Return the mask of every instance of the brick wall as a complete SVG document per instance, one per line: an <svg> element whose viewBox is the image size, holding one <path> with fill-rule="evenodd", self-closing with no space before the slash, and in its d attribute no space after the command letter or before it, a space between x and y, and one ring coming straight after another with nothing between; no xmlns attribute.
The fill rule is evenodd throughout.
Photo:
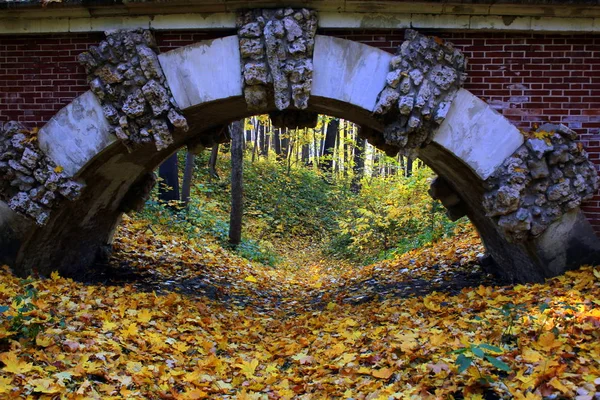
<svg viewBox="0 0 600 400"><path fill-rule="evenodd" d="M441 32L429 31L425 33L450 40L469 56L468 72L469 76L465 87L497 109L522 129L530 129L536 124L547 122L562 122L578 132L593 160L600 166L600 35L577 35L469 32ZM0 36L0 121L15 119L32 126L40 126L75 97L88 89L84 69L76 62L76 56L90 45L98 43L104 35L97 33L44 35ZM403 41L403 31L395 30L324 30L320 33L362 42L392 52ZM167 31L155 33L162 52L200 41L229 35L234 33L226 30L207 32ZM600 233L600 196L596 196L582 208Z"/></svg>

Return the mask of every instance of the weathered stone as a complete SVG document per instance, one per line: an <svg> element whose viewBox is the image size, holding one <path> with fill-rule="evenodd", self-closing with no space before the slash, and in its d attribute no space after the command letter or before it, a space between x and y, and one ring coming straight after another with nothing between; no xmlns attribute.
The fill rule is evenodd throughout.
<svg viewBox="0 0 600 400"><path fill-rule="evenodd" d="M549 165L555 165L560 163L562 164L566 163L573 158L569 152L567 145L561 144L561 145L555 146L553 150L548 157L548 161Z"/></svg>
<svg viewBox="0 0 600 400"><path fill-rule="evenodd" d="M139 56L139 60L140 66L143 71L146 78L149 79L156 79L162 77L162 69L158 60L156 53L149 47L145 45L138 45L136 49Z"/></svg>
<svg viewBox="0 0 600 400"><path fill-rule="evenodd" d="M575 157L583 153L581 145L572 141L571 133L559 134L557 125L544 124L535 134L540 138L529 138L490 178L487 186L490 191L486 196L494 198L494 188L508 186L521 193L520 208L530 210L532 217L531 231L527 232L520 225L515 227L505 222L513 219L505 219L503 230L510 241L525 240L539 235L566 212L579 206L584 199L597 190L598 177L595 168L588 160L575 164ZM488 201L483 204L489 215L494 215L493 204Z"/></svg>
<svg viewBox="0 0 600 400"><path fill-rule="evenodd" d="M238 33L243 66L244 84L244 93L249 109L253 110L264 109L269 104L265 94L272 92L266 89L272 84L276 109L282 110L287 109L293 103L298 108L303 109L307 107L312 83L312 65L310 58L314 43L314 37L316 30L316 14L308 10L298 10L288 15L283 9L267 9L263 10L251 10L243 12L244 17L238 17ZM254 36L258 31L257 26L263 27L257 36ZM249 24L254 27L249 35ZM243 25L239 25L241 21L245 21ZM251 40L248 36L253 36Z"/></svg>
<svg viewBox="0 0 600 400"><path fill-rule="evenodd" d="M505 215L512 212L517 210L519 206L519 202L521 193L512 187L508 186L502 186L494 195L495 199L491 210L487 212L489 216Z"/></svg>
<svg viewBox="0 0 600 400"><path fill-rule="evenodd" d="M153 115L158 116L164 112L168 111L170 107L169 97L167 92L164 87L154 80L149 80L142 88L143 95L150 106L151 106Z"/></svg>
<svg viewBox="0 0 600 400"><path fill-rule="evenodd" d="M105 94L105 89L100 78L95 78L90 81L90 86L91 90L98 98L102 100L104 98Z"/></svg>
<svg viewBox="0 0 600 400"><path fill-rule="evenodd" d="M454 68L452 68L442 65L437 65L432 68L430 75L430 79L441 89L444 90L448 90L456 81L458 79L457 72Z"/></svg>
<svg viewBox="0 0 600 400"><path fill-rule="evenodd" d="M262 41L259 39L247 39L245 38L240 40L240 52L242 57L245 58L256 59L260 59L264 55L264 51Z"/></svg>
<svg viewBox="0 0 600 400"><path fill-rule="evenodd" d="M532 219L530 214L528 210L521 208L516 213L508 215L504 215L499 219L498 224L505 232L510 232L512 236L519 235L525 235L531 228Z"/></svg>
<svg viewBox="0 0 600 400"><path fill-rule="evenodd" d="M256 111L265 110L268 106L267 91L265 87L260 85L256 85L252 86L247 86L244 90L244 94L246 102L249 110Z"/></svg>
<svg viewBox="0 0 600 400"><path fill-rule="evenodd" d="M22 156L20 161L21 165L22 165L31 170L35 169L40 158L40 155L29 148L27 148L29 147L25 148Z"/></svg>
<svg viewBox="0 0 600 400"><path fill-rule="evenodd" d="M419 69L414 69L409 72L410 79L411 78L413 83L418 86L422 83L423 79L424 79L423 74Z"/></svg>
<svg viewBox="0 0 600 400"><path fill-rule="evenodd" d="M288 45L288 50L291 55L295 55L302 54L306 52L306 49L305 40L301 38L299 38L292 42Z"/></svg>
<svg viewBox="0 0 600 400"><path fill-rule="evenodd" d="M259 23L255 22L254 22L243 25L240 29L238 33L240 37L249 38L256 38L260 37L262 33L262 29Z"/></svg>
<svg viewBox="0 0 600 400"><path fill-rule="evenodd" d="M268 82L268 69L266 63L262 62L250 62L245 64L244 69L244 80L247 85L251 85L262 84L266 85Z"/></svg>
<svg viewBox="0 0 600 400"><path fill-rule="evenodd" d="M386 81L387 85L395 89L398 85L403 77L400 70L393 70L387 74Z"/></svg>
<svg viewBox="0 0 600 400"><path fill-rule="evenodd" d="M173 139L171 135L170 131L166 123L161 119L152 119L151 122L152 128L152 132L155 143L157 150L163 150L173 143Z"/></svg>
<svg viewBox="0 0 600 400"><path fill-rule="evenodd" d="M104 83L109 84L113 84L123 81L123 76L121 72L120 72L114 67L110 65L103 65L102 67L95 69L95 73Z"/></svg>
<svg viewBox="0 0 600 400"><path fill-rule="evenodd" d="M144 95L140 89L137 89L129 95L123 104L122 111L128 116L132 118L138 117L144 114L146 110L146 102L144 98ZM111 108L114 110L114 107Z"/></svg>
<svg viewBox="0 0 600 400"><path fill-rule="evenodd" d="M139 30L135 31L116 31L108 33L106 39L95 48L89 48L97 64L86 64L87 57L80 60L86 65L89 80L93 91L101 101L104 115L112 126L114 134L132 151L135 146L148 142L149 132L152 128L151 119L160 116L167 122L167 114L172 108L179 115L178 109L168 89L163 86L164 78L156 52L157 48L153 35L149 31ZM185 124L184 120L179 122L180 126ZM162 143L166 142L160 134Z"/></svg>
<svg viewBox="0 0 600 400"><path fill-rule="evenodd" d="M547 177L549 174L549 170L546 161L542 159L543 160L530 160L527 165L528 165L529 171L533 179L538 179Z"/></svg>
<svg viewBox="0 0 600 400"><path fill-rule="evenodd" d="M390 87L386 87L379 95L377 103L375 107L374 113L379 114L384 114L388 112L391 108L397 101L399 99L400 95L396 90Z"/></svg>
<svg viewBox="0 0 600 400"><path fill-rule="evenodd" d="M167 117L171 124L178 130L185 132L189 131L189 127L186 119L179 113L173 108L171 108L168 113ZM145 133L141 133L142 136L148 136L148 132L144 129Z"/></svg>
<svg viewBox="0 0 600 400"><path fill-rule="evenodd" d="M292 42L298 38L302 37L303 33L302 29L296 20L292 18L288 17L283 19L283 22L286 32L287 41Z"/></svg>
<svg viewBox="0 0 600 400"><path fill-rule="evenodd" d="M549 201L556 201L569 196L570 192L570 179L565 179L564 181L556 184L549 187L546 194Z"/></svg>
<svg viewBox="0 0 600 400"><path fill-rule="evenodd" d="M401 114L405 115L409 115L413 109L415 100L414 97L409 95L410 96L402 96L399 101L399 110Z"/></svg>
<svg viewBox="0 0 600 400"><path fill-rule="evenodd" d="M533 153L540 160L544 155L552 150L553 146L542 139L528 139L525 144Z"/></svg>

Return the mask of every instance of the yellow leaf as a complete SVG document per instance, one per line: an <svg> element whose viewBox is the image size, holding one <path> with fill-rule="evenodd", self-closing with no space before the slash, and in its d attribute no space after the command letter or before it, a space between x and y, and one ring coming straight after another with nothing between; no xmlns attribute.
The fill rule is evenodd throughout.
<svg viewBox="0 0 600 400"><path fill-rule="evenodd" d="M60 392L61 388L54 383L51 379L32 379L29 383L34 386L34 392L45 393L56 393Z"/></svg>
<svg viewBox="0 0 600 400"><path fill-rule="evenodd" d="M137 318L138 322L144 323L148 323L152 318L152 313L151 311L147 309L142 309L144 310L139 311L137 315Z"/></svg>
<svg viewBox="0 0 600 400"><path fill-rule="evenodd" d="M12 378L8 377L0 377L0 393L8 393L14 389L14 387L12 384Z"/></svg>
<svg viewBox="0 0 600 400"><path fill-rule="evenodd" d="M377 378L386 379L386 380L390 378L393 373L393 370L389 368L383 368L373 372L372 375Z"/></svg>
<svg viewBox="0 0 600 400"><path fill-rule="evenodd" d="M570 389L568 388L560 382L560 380L555 377L548 382L548 384L556 389L560 390L562 393L566 394L570 393Z"/></svg>
<svg viewBox="0 0 600 400"><path fill-rule="evenodd" d="M547 351L551 351L555 348L561 347L562 343L556 339L555 335L551 332L544 332L539 337L537 342L537 346L543 350Z"/></svg>
<svg viewBox="0 0 600 400"><path fill-rule="evenodd" d="M5 365L3 369L4 371L12 373L19 374L25 373L31 371L33 367L33 364L24 362L19 360L15 352L8 352L0 354L0 359Z"/></svg>
<svg viewBox="0 0 600 400"><path fill-rule="evenodd" d="M44 348L49 346L54 343L54 341L52 337L47 336L43 336L39 334L36 337L36 345L37 345Z"/></svg>
<svg viewBox="0 0 600 400"><path fill-rule="evenodd" d="M535 363L540 361L545 358L544 357L544 356L535 350L528 348L527 348L522 352L522 357L525 362L531 363Z"/></svg>
<svg viewBox="0 0 600 400"><path fill-rule="evenodd" d="M256 283L258 282L256 278L251 275L247 276L244 280L248 282Z"/></svg>
<svg viewBox="0 0 600 400"><path fill-rule="evenodd" d="M115 323L107 319L103 321L103 325L102 328L104 332L111 332L117 327L117 323Z"/></svg>
<svg viewBox="0 0 600 400"><path fill-rule="evenodd" d="M259 364L259 362L257 359L253 359L253 360L249 362L243 360L241 364L236 364L236 367L238 367L248 380L249 379L255 376L254 375L256 369Z"/></svg>
<svg viewBox="0 0 600 400"><path fill-rule="evenodd" d="M65 169L61 166L57 166L54 168L54 172L57 173L62 173L64 170Z"/></svg>

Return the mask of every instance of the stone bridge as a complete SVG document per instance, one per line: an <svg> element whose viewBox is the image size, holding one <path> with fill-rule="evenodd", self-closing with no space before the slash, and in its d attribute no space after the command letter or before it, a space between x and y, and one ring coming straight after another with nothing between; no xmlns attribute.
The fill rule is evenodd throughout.
<svg viewBox="0 0 600 400"><path fill-rule="evenodd" d="M461 86L465 79L465 57L449 43L409 30L396 55L356 42L316 34L316 13L308 9L249 10L238 14L238 35L202 42L159 54L151 32L142 30L109 32L103 42L79 56L86 68L91 90L76 98L37 132L12 122L5 123L0 134L0 263L7 263L22 277L34 272L45 275L55 269L68 276L83 277L98 255L106 249L123 212L140 209L154 181L152 170L183 145L194 151L227 140L224 127L232 121L260 113L269 113L275 124L283 126L311 126L319 113L347 119L361 125L363 135L373 144L391 154L402 153L418 156L439 175L429 193L443 202L452 218L467 215L479 232L495 264L495 273L507 282L540 281L580 265L600 261L600 242L580 210L580 203L594 195L599 185L596 171L574 133L563 125L545 125L530 133L521 132L495 110Z"/></svg>

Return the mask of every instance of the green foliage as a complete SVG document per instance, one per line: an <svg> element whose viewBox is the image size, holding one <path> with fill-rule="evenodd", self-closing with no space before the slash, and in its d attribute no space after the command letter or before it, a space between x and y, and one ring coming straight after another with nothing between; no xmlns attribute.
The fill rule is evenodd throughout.
<svg viewBox="0 0 600 400"><path fill-rule="evenodd" d="M14 338L22 338L30 340L34 340L38 334L43 330L44 322L53 318L44 316L39 317L39 308L35 303L37 296L37 289L31 283L33 282L32 278L27 280L22 280L20 283L23 288L24 293L14 297L13 302L11 306L0 306L0 324L7 324L8 328L7 331L14 332Z"/></svg>
<svg viewBox="0 0 600 400"><path fill-rule="evenodd" d="M236 253L242 257L252 261L259 262L265 265L276 266L280 262L280 258L268 244L249 239L244 239L235 249Z"/></svg>
<svg viewBox="0 0 600 400"><path fill-rule="evenodd" d="M455 362L458 368L458 373L462 373L472 366L476 368L479 374L480 380L482 384L493 382L493 377L482 375L479 365L482 363L489 363L497 370L508 373L512 371L509 365L497 358L496 356L505 352L499 347L484 343L480 344L470 344L462 348L453 351L453 353L458 355Z"/></svg>
<svg viewBox="0 0 600 400"><path fill-rule="evenodd" d="M410 177L395 175L387 177L380 177L364 180L361 191L355 199L348 199L353 202L347 206L347 210L339 221L340 235L330 242L329 254L352 258L358 261L367 262L388 258L428 244L452 235L459 223L454 223L447 219L443 206L438 202L431 199L427 193L433 174L428 168L420 168Z"/></svg>
<svg viewBox="0 0 600 400"><path fill-rule="evenodd" d="M260 237L266 235L277 237L300 235L301 236L314 236L321 238L337 229L336 221L344 208L345 199L349 194L342 185L329 184L322 178L318 172L305 168L294 168L288 171L286 167L276 162L260 160L254 163L246 163L244 172L245 214L260 219L266 223L263 232L259 232Z"/></svg>

